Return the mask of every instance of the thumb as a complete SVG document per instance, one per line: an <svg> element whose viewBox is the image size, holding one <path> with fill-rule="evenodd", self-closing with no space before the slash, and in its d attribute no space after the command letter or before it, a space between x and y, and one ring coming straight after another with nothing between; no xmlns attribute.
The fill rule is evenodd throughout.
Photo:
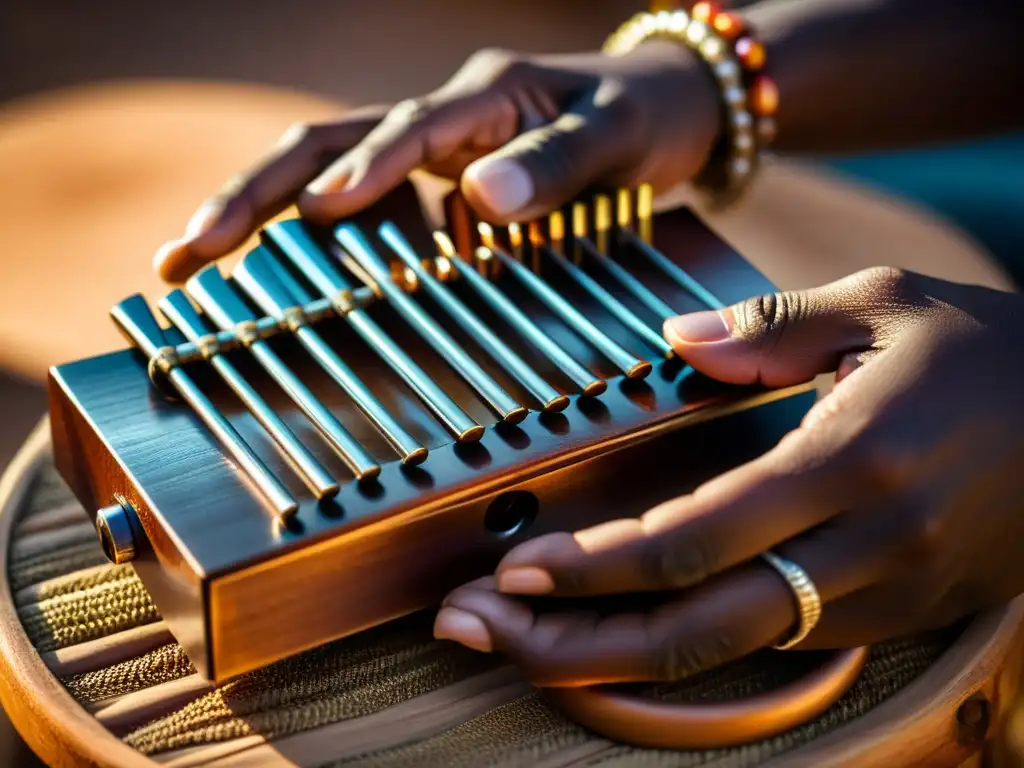
<svg viewBox="0 0 1024 768"><path fill-rule="evenodd" d="M468 201L487 219L497 224L534 219L548 214L597 183L619 185L612 175L635 165L631 154L640 141L631 142L617 97L599 90L566 111L551 123L522 133L496 151L477 160L468 166L462 178L462 190Z"/></svg>
<svg viewBox="0 0 1024 768"><path fill-rule="evenodd" d="M718 311L707 311L678 316L664 322L664 336L679 357L700 372L723 382L742 385L759 384L771 387L789 386L805 382L820 374L837 371L846 357L874 348L886 338L885 329L905 307L904 276L895 270L880 268L865 271L819 288L758 296Z"/></svg>

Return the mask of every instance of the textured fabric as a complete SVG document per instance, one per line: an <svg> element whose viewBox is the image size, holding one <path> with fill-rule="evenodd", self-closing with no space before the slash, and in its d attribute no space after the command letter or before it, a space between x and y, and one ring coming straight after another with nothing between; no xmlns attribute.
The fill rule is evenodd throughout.
<svg viewBox="0 0 1024 768"><path fill-rule="evenodd" d="M64 596L73 595L111 582L138 580L134 571L129 565L111 566L105 563L94 568L77 571L30 586L19 595L31 592L31 600L22 601L21 604L36 603Z"/></svg>
<svg viewBox="0 0 1024 768"><path fill-rule="evenodd" d="M173 693L144 721L118 731L124 741L146 754L154 755L256 735L269 739L289 737L346 720L359 725L359 719L480 676L504 662L500 659L431 639L432 614L426 613L402 619L287 660L185 700ZM811 740L870 710L927 669L957 635L954 629L876 648L858 684L821 718L773 739L739 748L711 751L653 751L615 745L580 728L547 705L542 694L514 695L460 721L448 722L421 736L389 722L384 747L356 756L340 741L324 766L529 766L547 762L617 766L754 766ZM40 651L73 647L102 638L116 640L126 630L160 620L155 608L131 568L105 565L97 542L83 542L76 532L48 538L57 545L45 551L30 540L36 533L14 538L9 578L32 599L18 608L26 632ZM81 703L98 709L118 696L123 704L156 685L186 683L195 673L180 647L173 641L61 680ZM770 690L796 678L821 660L816 654L765 652L673 685L639 686L647 695L686 701L728 700ZM68 503L69 493L47 465L32 489L22 517Z"/></svg>
<svg viewBox="0 0 1024 768"><path fill-rule="evenodd" d="M368 714L474 675L496 664L494 659L431 641L428 624L417 617L363 633L347 642L339 642L257 672L233 682L130 734L125 740L146 754L259 733L269 737L285 735Z"/></svg>
<svg viewBox="0 0 1024 768"><path fill-rule="evenodd" d="M80 591L60 595L19 609L19 615L30 639L39 651L48 651L85 642L156 621L160 619L150 596L136 577L102 583Z"/></svg>
<svg viewBox="0 0 1024 768"><path fill-rule="evenodd" d="M701 751L658 751L619 746L600 748L601 741L548 707L539 693L525 697L422 742L328 764L384 767L412 765L458 768L485 765L504 768L533 765L566 749L578 749L589 742L599 746L585 764L673 767L706 766L739 768L760 763L833 730L841 724L867 712L929 667L949 644L948 631L923 639L883 646L874 651L859 682L821 718L771 740L739 748ZM720 701L744 697L778 687L816 664L815 654L801 654L794 664L766 664L766 653L670 686L645 687L649 695L674 701Z"/></svg>
<svg viewBox="0 0 1024 768"><path fill-rule="evenodd" d="M105 668L67 677L62 682L75 698L84 703L94 703L140 690L195 674L195 670L181 647L175 643L170 643L140 656L120 662Z"/></svg>

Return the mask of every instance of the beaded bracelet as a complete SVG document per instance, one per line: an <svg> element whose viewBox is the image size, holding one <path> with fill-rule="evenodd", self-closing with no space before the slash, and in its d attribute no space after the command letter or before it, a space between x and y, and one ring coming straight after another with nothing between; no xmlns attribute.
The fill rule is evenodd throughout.
<svg viewBox="0 0 1024 768"><path fill-rule="evenodd" d="M712 150L706 164L694 179L695 186L707 193L712 204L719 207L732 203L747 189L758 167L761 154L773 140L776 130L774 117L780 104L778 90L773 80L765 73L766 57L765 48L742 18L733 12L725 12L708 2L697 2L689 13L682 10L637 13L608 38L603 50L607 55L618 56L627 54L649 39L658 38L681 42L696 52L710 67L721 91L724 129Z"/></svg>

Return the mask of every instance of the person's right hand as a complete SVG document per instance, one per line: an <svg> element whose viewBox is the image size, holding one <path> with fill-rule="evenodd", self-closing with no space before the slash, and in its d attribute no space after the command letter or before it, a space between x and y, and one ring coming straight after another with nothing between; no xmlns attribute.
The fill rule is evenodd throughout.
<svg viewBox="0 0 1024 768"><path fill-rule="evenodd" d="M618 187L649 183L658 191L691 179L702 167L718 133L719 112L715 84L706 66L687 47L666 41L650 41L627 56L614 58L597 53L536 57L486 50L475 54L445 85L424 97L406 101L393 108L368 108L351 113L338 122L289 130L274 151L203 204L190 221L183 237L165 244L156 255L155 268L166 281L177 282L243 244L257 228L295 202L304 218L322 223L336 220L369 206L420 168L461 182L466 197L482 217L499 225L548 213L587 189L598 186Z"/></svg>

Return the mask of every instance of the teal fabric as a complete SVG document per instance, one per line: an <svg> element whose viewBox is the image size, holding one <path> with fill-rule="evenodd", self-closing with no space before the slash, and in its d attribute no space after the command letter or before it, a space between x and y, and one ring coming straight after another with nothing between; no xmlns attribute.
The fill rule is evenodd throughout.
<svg viewBox="0 0 1024 768"><path fill-rule="evenodd" d="M907 198L932 210L968 232L990 251L1011 274L1020 286L1024 286L1024 134L966 144L930 149L876 154L826 161L834 168L885 191Z"/></svg>

